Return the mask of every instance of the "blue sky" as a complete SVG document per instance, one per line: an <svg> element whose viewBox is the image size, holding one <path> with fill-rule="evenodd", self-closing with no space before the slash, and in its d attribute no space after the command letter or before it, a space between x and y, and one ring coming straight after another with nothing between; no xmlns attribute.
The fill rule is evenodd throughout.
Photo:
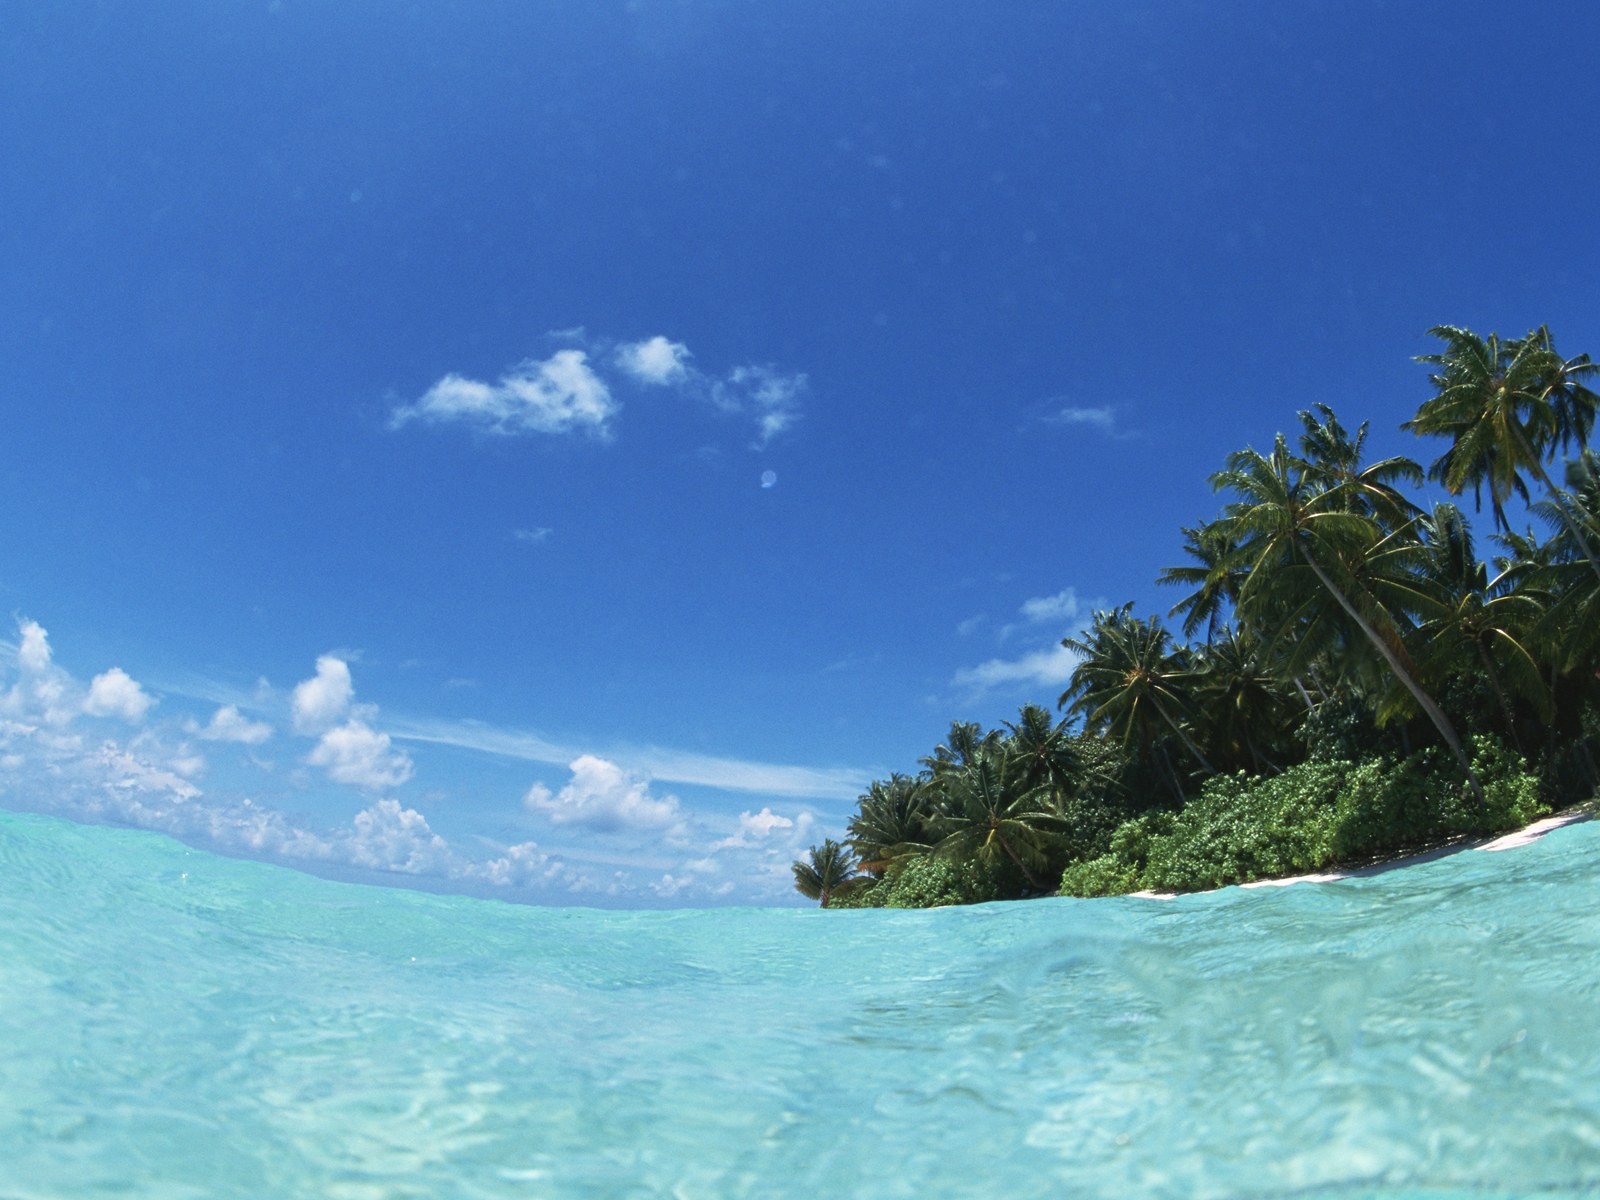
<svg viewBox="0 0 1600 1200"><path fill-rule="evenodd" d="M1435 454L1396 429L1425 396L1426 328L1444 322L1515 335L1548 322L1565 354L1599 351L1594 140L1600 10L1584 3L1280 4L656 0L400 5L264 2L24 4L0 11L0 360L5 366L0 538L0 804L169 830L197 844L334 873L546 903L791 903L788 862L842 822L870 778L913 767L957 717L992 725L1059 694L1069 662L1057 647L1100 604L1172 605L1153 577L1181 558L1179 527L1215 513L1206 478L1232 449L1269 440L1317 401L1373 426L1376 453Z"/></svg>

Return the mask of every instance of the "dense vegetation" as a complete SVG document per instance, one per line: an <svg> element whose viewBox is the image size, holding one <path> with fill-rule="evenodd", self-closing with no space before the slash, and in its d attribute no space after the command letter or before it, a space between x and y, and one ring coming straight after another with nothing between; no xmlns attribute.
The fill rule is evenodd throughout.
<svg viewBox="0 0 1600 1200"><path fill-rule="evenodd" d="M1408 457L1363 462L1368 425L1350 432L1324 404L1300 414L1297 436L1233 453L1210 479L1225 501L1215 520L1182 530L1188 563L1162 570L1158 582L1185 589L1168 618L1181 619L1181 643L1157 617L1137 617L1130 605L1096 613L1083 635L1063 641L1080 658L1054 714L1030 704L1000 730L959 722L916 772L873 783L860 800L843 843L827 840L794 866L797 889L832 907L917 907L1049 894L1106 895L1143 889L1190 890L1375 860L1457 837L1519 827L1550 809L1593 797L1600 779L1600 457L1587 446L1600 399L1585 383L1600 365L1561 357L1544 327L1516 340L1440 326L1441 352L1424 357L1434 391L1404 428L1445 442L1426 475L1454 496L1488 497L1495 555L1483 560L1465 514L1452 502L1422 508L1404 489L1421 487L1425 472ZM1514 529L1506 505L1520 500L1545 533ZM1565 487L1549 471L1563 457Z"/></svg>

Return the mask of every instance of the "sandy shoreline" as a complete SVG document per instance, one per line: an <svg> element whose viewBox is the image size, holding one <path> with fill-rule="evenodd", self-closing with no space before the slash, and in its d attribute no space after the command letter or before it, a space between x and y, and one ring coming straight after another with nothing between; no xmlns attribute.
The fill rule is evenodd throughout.
<svg viewBox="0 0 1600 1200"><path fill-rule="evenodd" d="M1591 819L1596 815L1591 805L1568 810L1537 821L1521 829L1481 842L1464 841L1436 848L1416 854L1345 871L1313 873L1277 878L1256 880L1230 886L1246 888L1283 887L1299 883L1326 883L1350 878L1365 877L1430 861L1468 850L1497 852L1530 844L1554 829ZM1144 890L1128 894L1140 898L1167 900L1183 894Z"/></svg>

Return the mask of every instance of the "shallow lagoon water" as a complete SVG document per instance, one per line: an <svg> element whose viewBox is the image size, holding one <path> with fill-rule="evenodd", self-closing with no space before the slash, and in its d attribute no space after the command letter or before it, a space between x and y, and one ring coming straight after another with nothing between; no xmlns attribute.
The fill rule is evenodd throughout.
<svg viewBox="0 0 1600 1200"><path fill-rule="evenodd" d="M1600 822L1566 827L1513 852L1465 851L1427 864L1331 884L1220 892L1171 900L1048 901L923 912L823 912L793 909L620 912L534 908L339 883L196 851L160 836L0 812L0 1197L199 1197L858 1196L1490 1197L1600 1194Z"/></svg>

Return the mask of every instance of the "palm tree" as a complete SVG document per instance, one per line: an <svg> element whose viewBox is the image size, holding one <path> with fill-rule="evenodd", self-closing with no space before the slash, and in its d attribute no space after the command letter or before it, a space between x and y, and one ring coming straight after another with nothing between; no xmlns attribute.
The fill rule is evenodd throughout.
<svg viewBox="0 0 1600 1200"><path fill-rule="evenodd" d="M1548 719L1552 714L1549 689L1531 639L1545 608L1534 589L1510 589L1505 573L1490 580L1487 565L1477 558L1465 518L1453 504L1440 503L1427 520L1425 575L1442 603L1439 613L1421 622L1417 630L1422 648L1418 665L1436 678L1466 678L1480 674L1490 687L1509 735L1520 752L1521 742L1508 684L1516 696L1529 702L1541 718Z"/></svg>
<svg viewBox="0 0 1600 1200"><path fill-rule="evenodd" d="M1600 398L1582 382L1600 368L1585 355L1566 361L1555 351L1548 329L1543 326L1522 338L1502 342L1495 333L1485 338L1459 327L1437 326L1428 332L1447 343L1444 353L1419 356L1419 361L1439 368L1429 378L1437 392L1401 427L1421 434L1450 437L1451 447L1429 468L1429 475L1457 496L1470 485L1478 498L1487 483L1496 529L1509 529L1503 505L1513 493L1527 502L1529 495L1522 473L1530 473L1554 499L1560 494L1543 465L1561 445L1586 442ZM1563 517L1569 533L1600 580L1600 560L1578 526Z"/></svg>
<svg viewBox="0 0 1600 1200"><path fill-rule="evenodd" d="M1048 890L1031 869L1045 863L1045 845L1058 818L1047 806L1048 786L1024 786L1017 759L995 750L947 773L941 780L939 826L944 835L934 848L935 855L973 859L990 866L1002 855L1012 862L1034 890Z"/></svg>
<svg viewBox="0 0 1600 1200"><path fill-rule="evenodd" d="M1302 614L1313 608L1314 592L1307 595L1297 568L1304 568L1323 595L1333 600L1433 724L1463 770L1476 798L1483 792L1453 724L1421 684L1401 636L1394 608L1381 602L1384 598L1424 606L1429 599L1420 589L1408 586L1404 571L1391 569L1397 559L1412 554L1404 529L1385 533L1373 518L1352 509L1339 487L1325 487L1318 473L1289 452L1281 433L1270 456L1248 448L1229 455L1225 468L1212 476L1213 489L1231 491L1238 498L1226 506L1224 520L1253 566L1240 597L1241 611L1249 616L1253 608L1269 606ZM1299 605L1285 604L1284 585L1293 583L1304 598Z"/></svg>
<svg viewBox="0 0 1600 1200"><path fill-rule="evenodd" d="M1250 632L1228 627L1221 638L1196 651L1197 669L1194 683L1195 709L1205 742L1229 769L1247 769L1255 774L1282 769L1269 752L1277 750L1270 741L1264 748L1259 740L1287 727L1292 704L1280 674L1266 663L1266 646Z"/></svg>
<svg viewBox="0 0 1600 1200"><path fill-rule="evenodd" d="M1017 723L1005 723L1010 734L1004 750L1019 764L1026 786L1045 786L1052 795L1059 796L1073 786L1079 769L1079 757L1065 720L1056 722L1048 711L1039 706L1030 704L1021 708Z"/></svg>
<svg viewBox="0 0 1600 1200"><path fill-rule="evenodd" d="M1587 449L1567 464L1566 487L1557 497L1533 505L1533 511L1556 532L1545 546L1545 561L1536 578L1551 598L1545 632L1563 671L1571 671L1595 661L1600 650L1600 590L1583 569L1583 543L1600 544L1600 455Z"/></svg>
<svg viewBox="0 0 1600 1200"><path fill-rule="evenodd" d="M932 755L921 760L923 767L934 777L969 764L998 744L1001 736L997 730L985 732L979 723L955 721L951 724L946 742L937 747Z"/></svg>
<svg viewBox="0 0 1600 1200"><path fill-rule="evenodd" d="M1185 652L1173 649L1170 636L1155 616L1143 621L1131 615L1131 603L1114 610L1096 612L1084 638L1065 638L1061 644L1082 656L1057 704L1083 719L1086 731L1101 732L1149 750L1164 730L1174 734L1208 775L1216 771L1181 721L1189 707L1188 695L1192 677ZM1173 785L1180 799L1183 791L1168 763Z"/></svg>
<svg viewBox="0 0 1600 1200"><path fill-rule="evenodd" d="M821 907L826 908L831 898L849 887L857 880L855 859L845 847L830 839L825 839L821 846L811 846L807 859L797 860L792 866L797 891L809 898L819 900Z"/></svg>
<svg viewBox="0 0 1600 1200"><path fill-rule="evenodd" d="M886 782L874 781L859 801L858 810L848 823L849 842L860 859L860 869L879 876L897 861L928 852L934 839L930 824L933 814L926 780L896 773Z"/></svg>
<svg viewBox="0 0 1600 1200"><path fill-rule="evenodd" d="M1169 609L1169 618L1184 613L1183 636L1191 639L1202 625L1206 626L1208 643L1214 639L1223 621L1224 611L1234 609L1248 569L1240 558L1237 547L1223 527L1214 522L1181 529L1186 541L1182 549L1196 562L1192 565L1163 568L1157 579L1159 585L1194 586L1195 590Z"/></svg>
<svg viewBox="0 0 1600 1200"><path fill-rule="evenodd" d="M1396 456L1362 467L1361 460L1371 423L1363 422L1352 437L1344 428L1330 406L1318 402L1313 410L1298 413L1304 427L1300 440L1305 474L1320 489L1336 496L1346 511L1361 513L1378 522L1385 529L1397 528L1416 517L1420 510L1397 489L1398 482L1420 485L1424 477L1420 465L1408 458Z"/></svg>

